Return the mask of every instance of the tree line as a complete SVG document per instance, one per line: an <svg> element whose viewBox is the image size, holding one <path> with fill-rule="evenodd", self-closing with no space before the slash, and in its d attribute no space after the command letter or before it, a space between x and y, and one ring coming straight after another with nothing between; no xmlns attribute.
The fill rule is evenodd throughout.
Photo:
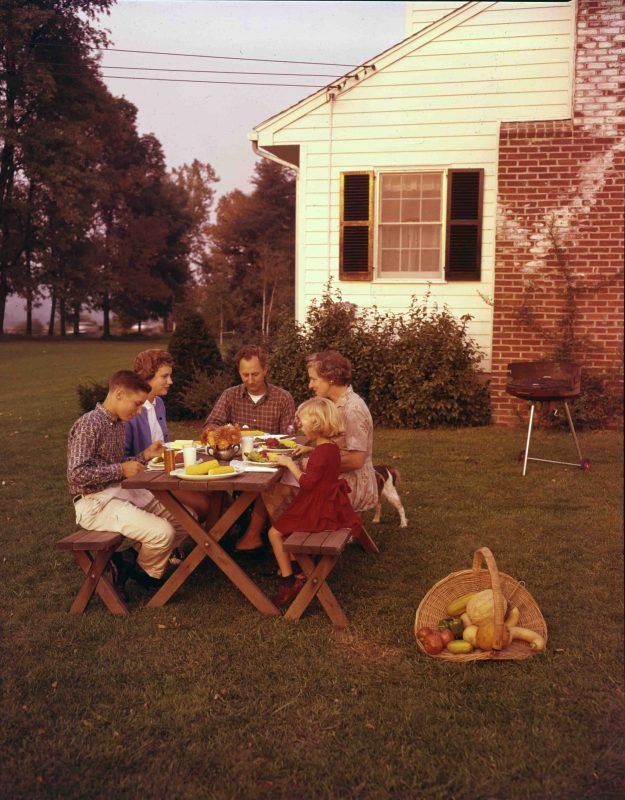
<svg viewBox="0 0 625 800"><path fill-rule="evenodd" d="M214 224L210 221L218 177L211 165L198 160L168 172L160 143L154 135L137 133L137 108L126 99L113 96L99 77L97 48L107 44L106 35L94 25L97 16L108 11L114 0L7 0L0 13L0 334L4 329L5 307L10 294L25 298L27 333L32 333L33 310L45 292L51 299L49 334L58 316L62 336L70 324L77 335L81 310L102 310L104 336L109 336L111 313L125 325L152 318L168 319L178 307L200 310L217 336L233 330L241 336L267 333L278 309L292 308L294 232L294 177L277 165L266 161L257 164L251 194L236 190L220 198Z"/></svg>

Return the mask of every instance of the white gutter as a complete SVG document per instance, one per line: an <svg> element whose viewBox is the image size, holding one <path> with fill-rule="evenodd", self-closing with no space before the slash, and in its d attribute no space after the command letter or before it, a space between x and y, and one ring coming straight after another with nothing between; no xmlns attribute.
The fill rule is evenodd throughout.
<svg viewBox="0 0 625 800"><path fill-rule="evenodd" d="M254 154L258 156L275 162L293 171L299 176L299 167L282 159L275 155L258 147L258 138L252 138L252 134L247 134L251 142Z"/></svg>

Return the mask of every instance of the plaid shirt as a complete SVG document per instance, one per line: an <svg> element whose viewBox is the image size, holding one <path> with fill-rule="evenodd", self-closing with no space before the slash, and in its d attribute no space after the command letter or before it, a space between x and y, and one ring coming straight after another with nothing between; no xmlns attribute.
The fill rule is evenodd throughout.
<svg viewBox="0 0 625 800"><path fill-rule="evenodd" d="M205 425L219 426L229 423L243 425L269 433L278 434L292 433L294 428L295 412L295 407L293 399L289 392L271 384L267 384L267 393L256 403L251 399L244 385L240 385L224 390L206 420Z"/></svg>
<svg viewBox="0 0 625 800"><path fill-rule="evenodd" d="M78 419L71 428L68 438L67 467L67 475L70 495L91 494L102 490L111 484L121 481L123 477L122 462L130 459L125 456L125 432L123 420L112 417L102 404L98 403L95 408ZM142 463L146 463L142 458L136 457Z"/></svg>

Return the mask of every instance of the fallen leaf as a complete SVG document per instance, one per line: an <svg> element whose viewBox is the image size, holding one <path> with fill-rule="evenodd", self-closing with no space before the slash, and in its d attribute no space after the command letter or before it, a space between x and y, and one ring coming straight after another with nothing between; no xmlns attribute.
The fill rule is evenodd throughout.
<svg viewBox="0 0 625 800"><path fill-rule="evenodd" d="M166 629L166 625L162 624L158 624L157 628L158 627L160 629Z"/></svg>
<svg viewBox="0 0 625 800"><path fill-rule="evenodd" d="M51 683L51 687L54 689L56 689L58 685L58 681L55 680Z"/></svg>

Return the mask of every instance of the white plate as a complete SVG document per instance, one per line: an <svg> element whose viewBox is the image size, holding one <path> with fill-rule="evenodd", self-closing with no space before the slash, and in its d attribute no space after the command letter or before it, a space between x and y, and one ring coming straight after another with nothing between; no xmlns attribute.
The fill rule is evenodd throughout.
<svg viewBox="0 0 625 800"><path fill-rule="evenodd" d="M235 460L230 462L233 467L238 471L245 472L268 472L272 473L277 471L281 468L279 465L273 466L269 464L264 464L256 462L242 461Z"/></svg>
<svg viewBox="0 0 625 800"><path fill-rule="evenodd" d="M204 480L202 481L211 480L227 480L237 477L243 473L237 470L235 473L214 475L189 475L185 473L185 467L173 470L170 475L174 477L186 480Z"/></svg>
<svg viewBox="0 0 625 800"><path fill-rule="evenodd" d="M261 450L271 453L289 455L295 452L295 448L274 448L263 447L259 448L254 448Z"/></svg>

